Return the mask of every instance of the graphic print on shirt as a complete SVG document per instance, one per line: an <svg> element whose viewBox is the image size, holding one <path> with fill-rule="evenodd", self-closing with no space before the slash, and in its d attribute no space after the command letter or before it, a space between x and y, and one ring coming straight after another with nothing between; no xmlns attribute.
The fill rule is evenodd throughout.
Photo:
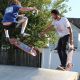
<svg viewBox="0 0 80 80"><path fill-rule="evenodd" d="M13 7L8 7L5 12L5 14L9 13L13 13Z"/></svg>

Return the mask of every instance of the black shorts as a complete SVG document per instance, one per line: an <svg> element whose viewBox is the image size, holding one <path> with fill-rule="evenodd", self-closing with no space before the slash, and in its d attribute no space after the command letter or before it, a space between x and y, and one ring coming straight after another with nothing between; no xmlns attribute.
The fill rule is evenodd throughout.
<svg viewBox="0 0 80 80"><path fill-rule="evenodd" d="M16 25L16 23L12 23L12 24L8 26L4 25L3 24L3 28L8 30L13 29L15 29Z"/></svg>

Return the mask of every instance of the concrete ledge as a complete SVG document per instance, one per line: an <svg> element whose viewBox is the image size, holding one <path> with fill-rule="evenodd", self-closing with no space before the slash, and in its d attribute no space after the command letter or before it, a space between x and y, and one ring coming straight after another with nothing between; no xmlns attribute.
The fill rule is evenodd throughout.
<svg viewBox="0 0 80 80"><path fill-rule="evenodd" d="M0 80L78 80L79 77L79 73L75 72L62 71L54 70L46 69L38 68L40 69L36 68L22 67L14 66L10 66L0 65Z"/></svg>
<svg viewBox="0 0 80 80"><path fill-rule="evenodd" d="M43 69L40 69L40 71L42 71L46 73L45 75L48 77L49 75L50 77L51 78L51 76L54 78L51 79L50 80L77 80L79 79L79 73L77 72L64 71L56 70ZM48 80L50 79L47 79Z"/></svg>

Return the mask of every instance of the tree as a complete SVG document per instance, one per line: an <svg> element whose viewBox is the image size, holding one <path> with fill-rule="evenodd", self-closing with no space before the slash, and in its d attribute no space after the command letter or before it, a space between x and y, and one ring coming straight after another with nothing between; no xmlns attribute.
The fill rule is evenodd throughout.
<svg viewBox="0 0 80 80"><path fill-rule="evenodd" d="M54 8L58 9L61 13L62 16L65 12L66 13L71 10L71 7L67 7L69 6L65 3L69 1L70 0L57 0L53 2L55 4L52 4L52 8Z"/></svg>
<svg viewBox="0 0 80 80"><path fill-rule="evenodd" d="M59 0L51 2L53 1L51 0L20 0L22 1L22 5L26 7L26 6L29 7L33 7L34 6L38 8L39 10L38 16L36 13L28 12L24 13L28 16L29 20L28 25L26 31L27 33L31 34L31 36L27 38L24 42L27 44L34 45L36 47L44 47L47 43L47 38L43 37L45 38L40 38L38 34L45 28L46 28L47 25L51 22L50 11L52 9L56 8L60 10L62 14L66 12L67 12L67 10L64 2L66 1L64 0ZM51 31L50 33L49 31L49 36L51 39L50 43L51 41L51 43L55 43L57 39L57 37L55 33L55 31ZM0 10L2 10L2 8L5 9L5 7L6 7L8 3L7 4L8 0L0 0L1 4L0 6ZM4 14L0 12L1 17L0 18L2 18L2 14Z"/></svg>

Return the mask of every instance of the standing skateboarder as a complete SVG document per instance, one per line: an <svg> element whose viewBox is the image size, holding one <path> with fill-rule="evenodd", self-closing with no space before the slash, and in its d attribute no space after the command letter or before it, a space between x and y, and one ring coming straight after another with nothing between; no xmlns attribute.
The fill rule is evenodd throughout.
<svg viewBox="0 0 80 80"><path fill-rule="evenodd" d="M54 27L59 35L60 38L59 39L57 49L61 64L59 67L59 68L63 70L67 69L67 67L71 68L72 66L72 61L71 63L67 63L67 58L68 60L66 49L68 47L66 47L69 40L70 44L70 45L74 45L73 42L73 38L72 29L70 23L67 18L63 17L61 17L59 11L55 9L51 11L51 13L53 20L52 24L48 26L48 28L42 31L40 34L42 36L46 33L51 30L53 26L54 26ZM71 46L71 48L72 48L72 47Z"/></svg>

